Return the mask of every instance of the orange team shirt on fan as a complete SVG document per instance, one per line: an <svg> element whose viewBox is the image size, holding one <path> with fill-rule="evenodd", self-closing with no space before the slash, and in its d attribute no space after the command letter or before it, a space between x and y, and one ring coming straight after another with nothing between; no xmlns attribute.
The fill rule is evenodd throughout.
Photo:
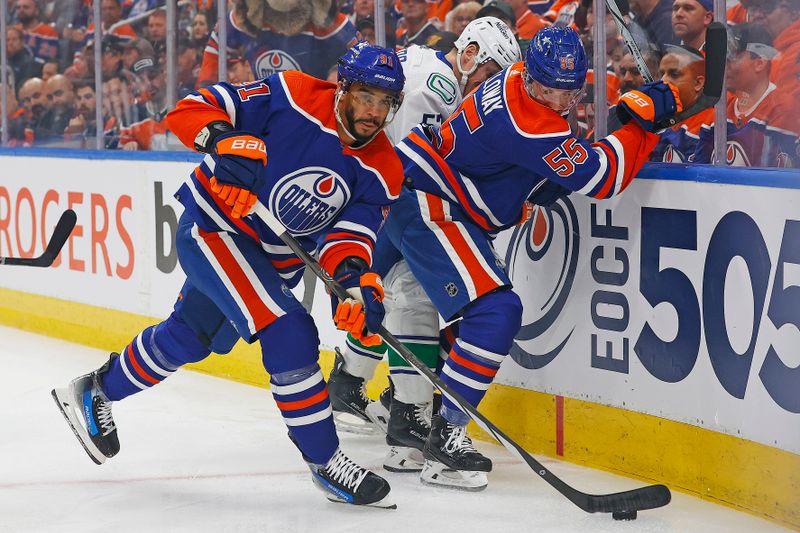
<svg viewBox="0 0 800 533"><path fill-rule="evenodd" d="M748 21L748 16L747 9L740 3L733 6L726 11L726 17L728 24L733 25L745 23Z"/></svg>
<svg viewBox="0 0 800 533"><path fill-rule="evenodd" d="M518 35L520 39L532 39L535 34L541 29L551 25L540 16L527 9L524 14L517 19L516 27Z"/></svg>
<svg viewBox="0 0 800 533"><path fill-rule="evenodd" d="M774 84L770 85L756 103L745 103L746 95L729 98L727 110L727 134L726 161L729 166L747 167L754 166L779 166L779 159L775 150L770 149L766 153L764 149L768 144L767 139L773 137L769 126L776 118L779 111L777 104L779 95ZM690 159L693 163L710 163L715 159L714 146L714 123L708 123L701 126L698 145L694 154Z"/></svg>

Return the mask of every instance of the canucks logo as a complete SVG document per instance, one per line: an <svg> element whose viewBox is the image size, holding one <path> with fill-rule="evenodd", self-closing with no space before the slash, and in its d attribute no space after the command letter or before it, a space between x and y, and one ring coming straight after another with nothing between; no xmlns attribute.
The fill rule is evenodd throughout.
<svg viewBox="0 0 800 533"><path fill-rule="evenodd" d="M269 209L293 235L309 235L318 231L329 225L350 198L350 192L343 178L331 170L323 167L306 167L285 176L278 180L270 192L269 201Z"/></svg>
<svg viewBox="0 0 800 533"><path fill-rule="evenodd" d="M254 63L257 78L264 78L276 73L288 70L302 70L296 60L289 54L281 50L269 50L259 54Z"/></svg>
<svg viewBox="0 0 800 533"><path fill-rule="evenodd" d="M573 286L579 254L578 219L574 206L568 198L563 198L548 208L536 206L532 217L524 224L514 230L506 255L509 275L524 303L525 310L522 324L511 350L511 356L521 366L531 369L541 368L554 359L564 348L574 329L560 333L554 325L561 315ZM524 346L518 341L525 341Z"/></svg>

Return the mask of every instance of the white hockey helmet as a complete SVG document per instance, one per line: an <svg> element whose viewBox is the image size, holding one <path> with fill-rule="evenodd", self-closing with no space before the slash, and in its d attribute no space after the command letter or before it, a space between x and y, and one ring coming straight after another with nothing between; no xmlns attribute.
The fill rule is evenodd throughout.
<svg viewBox="0 0 800 533"><path fill-rule="evenodd" d="M504 22L494 17L481 17L470 22L465 28L454 44L457 50L461 52L470 44L474 42L479 46L479 50L476 63L479 64L492 59L503 69L522 59L520 49L514 34Z"/></svg>

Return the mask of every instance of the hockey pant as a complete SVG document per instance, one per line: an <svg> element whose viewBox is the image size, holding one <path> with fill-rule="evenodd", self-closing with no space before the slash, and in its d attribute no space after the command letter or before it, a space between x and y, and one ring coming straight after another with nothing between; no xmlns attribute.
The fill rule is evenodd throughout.
<svg viewBox="0 0 800 533"><path fill-rule="evenodd" d="M251 238L223 232L205 232L184 215L179 225L177 239L178 257L188 278L172 314L160 324L146 328L112 360L109 370L102 377L103 390L111 401L117 401L158 384L184 364L203 360L213 351L227 354L240 336L248 342L260 341L263 365L270 375L271 390L293 440L308 461L323 465L332 457L338 446L326 384L318 365L318 333L312 318L301 306L271 263L270 256Z"/></svg>

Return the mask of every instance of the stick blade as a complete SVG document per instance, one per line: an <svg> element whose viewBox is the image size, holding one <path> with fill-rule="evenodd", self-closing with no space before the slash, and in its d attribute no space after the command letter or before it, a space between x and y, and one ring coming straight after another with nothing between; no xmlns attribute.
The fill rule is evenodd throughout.
<svg viewBox="0 0 800 533"><path fill-rule="evenodd" d="M671 493L665 485L651 485L637 489L606 495L589 495L586 511L592 513L610 513L653 509L667 505L671 500Z"/></svg>

